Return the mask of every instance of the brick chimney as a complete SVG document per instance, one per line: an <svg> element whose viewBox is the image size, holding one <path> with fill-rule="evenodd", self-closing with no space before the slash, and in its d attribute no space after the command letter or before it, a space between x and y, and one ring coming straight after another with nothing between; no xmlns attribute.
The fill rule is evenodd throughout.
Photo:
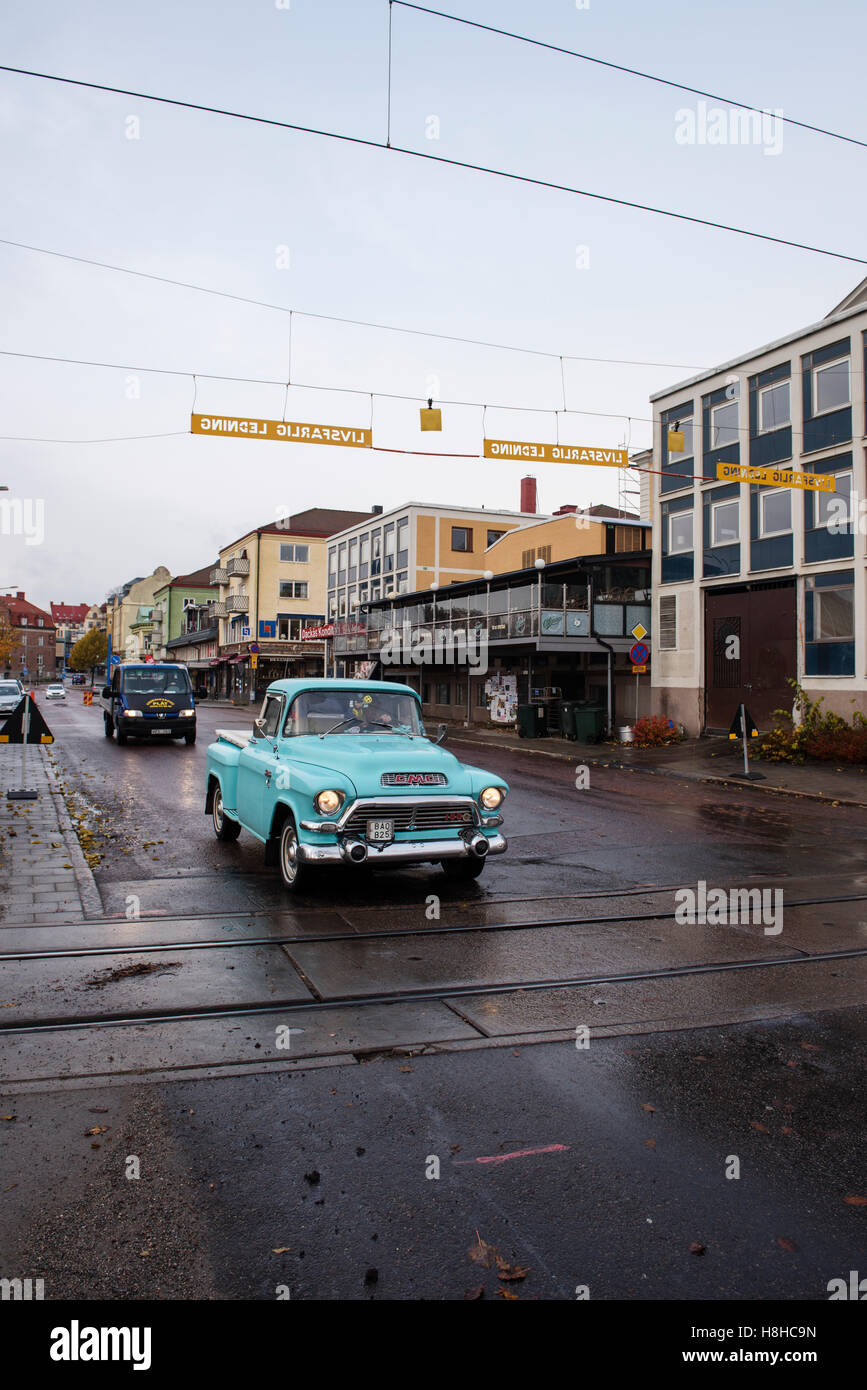
<svg viewBox="0 0 867 1390"><path fill-rule="evenodd" d="M577 513L578 509L577 505L563 505L554 512L554 516L558 516Z"/></svg>
<svg viewBox="0 0 867 1390"><path fill-rule="evenodd" d="M521 479L520 490L520 511L526 513L531 513L535 514L537 511L537 496L536 479L532 476L527 476Z"/></svg>

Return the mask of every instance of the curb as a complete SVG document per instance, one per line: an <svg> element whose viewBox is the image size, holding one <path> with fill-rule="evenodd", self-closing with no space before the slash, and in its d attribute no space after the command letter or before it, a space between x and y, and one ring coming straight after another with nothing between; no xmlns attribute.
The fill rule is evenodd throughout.
<svg viewBox="0 0 867 1390"><path fill-rule="evenodd" d="M816 801L826 804L867 810L867 803L826 794L772 785L762 785L726 776L679 771L672 768L654 767L623 762L613 757L608 759L594 758L586 760L589 766L605 766L647 774L675 778L707 784L715 784ZM528 747L523 744L519 746L495 744L488 740L456 737L454 741L480 747L495 747L511 753L524 753L569 762L577 761L576 755Z"/></svg>
<svg viewBox="0 0 867 1390"><path fill-rule="evenodd" d="M50 790L69 859L72 865L78 891L85 919L105 917L105 909L93 874L85 858L66 806L65 800L58 784L57 774L43 749L43 762L50 785Z"/></svg>

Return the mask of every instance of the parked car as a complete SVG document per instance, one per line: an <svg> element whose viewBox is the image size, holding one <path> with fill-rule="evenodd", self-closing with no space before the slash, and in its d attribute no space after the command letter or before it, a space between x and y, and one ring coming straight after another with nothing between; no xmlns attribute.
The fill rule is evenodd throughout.
<svg viewBox="0 0 867 1390"><path fill-rule="evenodd" d="M45 691L45 699L66 699L66 694L65 689L63 685L59 683L53 683L48 685Z"/></svg>
<svg viewBox="0 0 867 1390"><path fill-rule="evenodd" d="M24 692L20 681L16 679L0 679L0 716L6 716L14 712L23 696Z"/></svg>
<svg viewBox="0 0 867 1390"><path fill-rule="evenodd" d="M499 810L509 789L500 777L463 763L441 746L445 725L433 743L424 732L419 695L410 686L394 683L328 679L281 680L270 684L252 732L217 730L217 741L207 749L205 813L211 816L215 834L222 841L235 841L243 828L265 844L265 863L278 865L285 888L294 892L306 885L313 871L337 866L385 868L423 863L440 864L451 878L473 879L483 871L488 856L506 852Z"/></svg>
<svg viewBox="0 0 867 1390"><path fill-rule="evenodd" d="M185 665L172 663L147 663L131 662L118 665L113 670L111 684L104 687L102 693L105 736L110 739L116 733L118 745L124 746L129 738L169 740L182 737L189 746L196 742L196 711L189 675Z"/></svg>

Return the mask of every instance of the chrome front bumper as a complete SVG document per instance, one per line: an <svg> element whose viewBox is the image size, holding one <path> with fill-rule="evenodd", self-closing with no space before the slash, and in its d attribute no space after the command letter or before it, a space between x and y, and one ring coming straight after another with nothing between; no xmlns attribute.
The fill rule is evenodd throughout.
<svg viewBox="0 0 867 1390"><path fill-rule="evenodd" d="M459 838L439 841L423 840L410 840L392 843L379 848L369 844L366 863L370 868L403 863L437 862L443 859L473 857L466 841ZM338 845L323 845L299 843L297 847L298 858L304 863L315 864L343 864L345 861ZM487 837L488 845L487 857L505 852L508 846L506 838L500 833Z"/></svg>

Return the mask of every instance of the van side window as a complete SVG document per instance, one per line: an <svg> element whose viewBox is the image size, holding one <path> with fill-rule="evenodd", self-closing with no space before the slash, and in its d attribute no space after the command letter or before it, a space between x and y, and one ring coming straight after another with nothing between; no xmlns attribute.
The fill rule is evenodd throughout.
<svg viewBox="0 0 867 1390"><path fill-rule="evenodd" d="M119 693L120 687L120 678L121 674L119 669L116 669L113 676L112 683L112 688L113 694Z"/></svg>

